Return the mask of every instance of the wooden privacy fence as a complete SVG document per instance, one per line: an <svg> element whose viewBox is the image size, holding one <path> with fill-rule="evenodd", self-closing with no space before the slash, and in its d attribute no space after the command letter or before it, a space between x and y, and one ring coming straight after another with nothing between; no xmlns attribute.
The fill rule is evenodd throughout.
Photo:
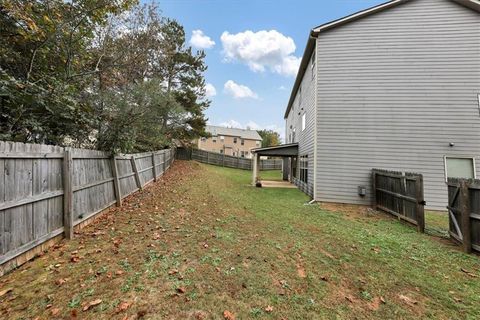
<svg viewBox="0 0 480 320"><path fill-rule="evenodd" d="M455 240L461 243L464 251L469 253L473 249L480 252L480 180L466 179L449 178L447 183L448 187L448 205L447 207L449 215L449 235Z"/></svg>
<svg viewBox="0 0 480 320"><path fill-rule="evenodd" d="M424 199L423 178L421 174L373 169L372 176L373 205L375 209L379 209L391 214L416 226L420 232L424 232L425 226L424 207L425 203Z"/></svg>
<svg viewBox="0 0 480 320"><path fill-rule="evenodd" d="M195 160L203 163L210 164L227 167L248 170L252 170L252 159L231 156L219 153L196 149L177 148L176 158L182 160ZM282 170L282 159L262 159L259 166L260 170Z"/></svg>
<svg viewBox="0 0 480 320"><path fill-rule="evenodd" d="M63 234L68 238L73 237L73 227L83 223L103 210L114 204L121 205L122 199L158 178L169 168L174 158L174 150L165 150L146 153L118 155L114 157L100 151L59 147L46 145L0 142L0 274L26 261L34 256L33 249L46 242Z"/></svg>

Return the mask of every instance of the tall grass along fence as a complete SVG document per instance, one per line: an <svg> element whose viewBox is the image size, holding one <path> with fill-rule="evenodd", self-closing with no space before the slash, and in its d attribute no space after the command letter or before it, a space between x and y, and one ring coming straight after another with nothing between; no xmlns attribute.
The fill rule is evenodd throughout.
<svg viewBox="0 0 480 320"><path fill-rule="evenodd" d="M89 219L110 206L122 204L122 199L160 177L170 166L174 158L174 150L165 150L146 153L117 155L113 157L102 151L58 147L46 145L0 142L0 275L30 259L62 237L72 238L74 226L82 227L87 224Z"/></svg>
<svg viewBox="0 0 480 320"><path fill-rule="evenodd" d="M425 226L424 206L425 204L424 197L423 176L420 174L404 172L392 171L377 169L372 169L372 175L373 205L375 209L378 209L391 214L402 220L406 221L416 226L420 232L424 232Z"/></svg>
<svg viewBox="0 0 480 320"><path fill-rule="evenodd" d="M195 160L203 163L227 167L240 169L247 170L252 170L253 163L252 159L231 156L219 153L196 149L177 148L176 158L180 160ZM261 159L259 166L260 170L282 170L282 159Z"/></svg>
<svg viewBox="0 0 480 320"><path fill-rule="evenodd" d="M449 178L447 182L448 188L448 205L447 207L449 215L449 231L450 237L461 244L464 251L469 253L473 250L480 252L480 180Z"/></svg>

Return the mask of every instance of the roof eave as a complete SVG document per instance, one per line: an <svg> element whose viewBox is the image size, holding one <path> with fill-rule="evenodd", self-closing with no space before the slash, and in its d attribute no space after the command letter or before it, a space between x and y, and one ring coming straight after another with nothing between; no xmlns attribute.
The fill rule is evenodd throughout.
<svg viewBox="0 0 480 320"><path fill-rule="evenodd" d="M297 74L291 93L287 107L285 112L284 119L286 119L293 104L295 97L297 91L300 85L304 75L309 63L311 55L315 46L315 39L316 35L311 29L307 42Z"/></svg>

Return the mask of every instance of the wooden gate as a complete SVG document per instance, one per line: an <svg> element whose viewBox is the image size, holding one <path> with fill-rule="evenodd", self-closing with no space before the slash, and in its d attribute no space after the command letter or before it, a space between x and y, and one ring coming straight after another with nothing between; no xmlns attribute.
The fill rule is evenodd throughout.
<svg viewBox="0 0 480 320"><path fill-rule="evenodd" d="M424 199L423 178L422 174L411 173L407 173L377 169L372 169L372 175L373 205L375 209L379 209L395 216L400 219L408 222L416 226L420 232L424 232L425 227L424 208L425 203Z"/></svg>
<svg viewBox="0 0 480 320"><path fill-rule="evenodd" d="M449 213L449 233L451 238L462 244L463 250L468 253L473 250L480 251L480 180L464 179L449 178L447 183L448 187L448 204L447 208Z"/></svg>

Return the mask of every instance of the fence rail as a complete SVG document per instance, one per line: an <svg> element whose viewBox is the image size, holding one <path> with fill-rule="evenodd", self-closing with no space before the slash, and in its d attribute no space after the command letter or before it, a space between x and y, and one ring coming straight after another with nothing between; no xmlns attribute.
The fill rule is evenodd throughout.
<svg viewBox="0 0 480 320"><path fill-rule="evenodd" d="M447 183L448 187L448 204L447 208L449 213L449 233L451 238L462 244L463 250L469 253L473 250L480 251L480 180L449 178Z"/></svg>
<svg viewBox="0 0 480 320"><path fill-rule="evenodd" d="M408 222L416 226L420 232L424 232L425 227L424 206L423 176L421 174L383 170L379 169L372 169L372 175L373 205L375 209L379 209L395 216L400 219Z"/></svg>
<svg viewBox="0 0 480 320"><path fill-rule="evenodd" d="M174 158L174 150L165 150L138 154L111 156L104 152L84 149L64 148L46 145L0 142L0 275L24 262L33 256L30 251L50 240L63 234L68 238L73 237L73 228L91 218L103 210L114 204L121 205L122 199L158 178L169 168Z"/></svg>
<svg viewBox="0 0 480 320"><path fill-rule="evenodd" d="M240 169L247 170L252 170L252 159L231 156L219 153L196 149L190 149L181 148L177 149L176 158L182 160L195 160L204 163L227 167ZM282 170L282 159L261 159L260 162L260 170Z"/></svg>

